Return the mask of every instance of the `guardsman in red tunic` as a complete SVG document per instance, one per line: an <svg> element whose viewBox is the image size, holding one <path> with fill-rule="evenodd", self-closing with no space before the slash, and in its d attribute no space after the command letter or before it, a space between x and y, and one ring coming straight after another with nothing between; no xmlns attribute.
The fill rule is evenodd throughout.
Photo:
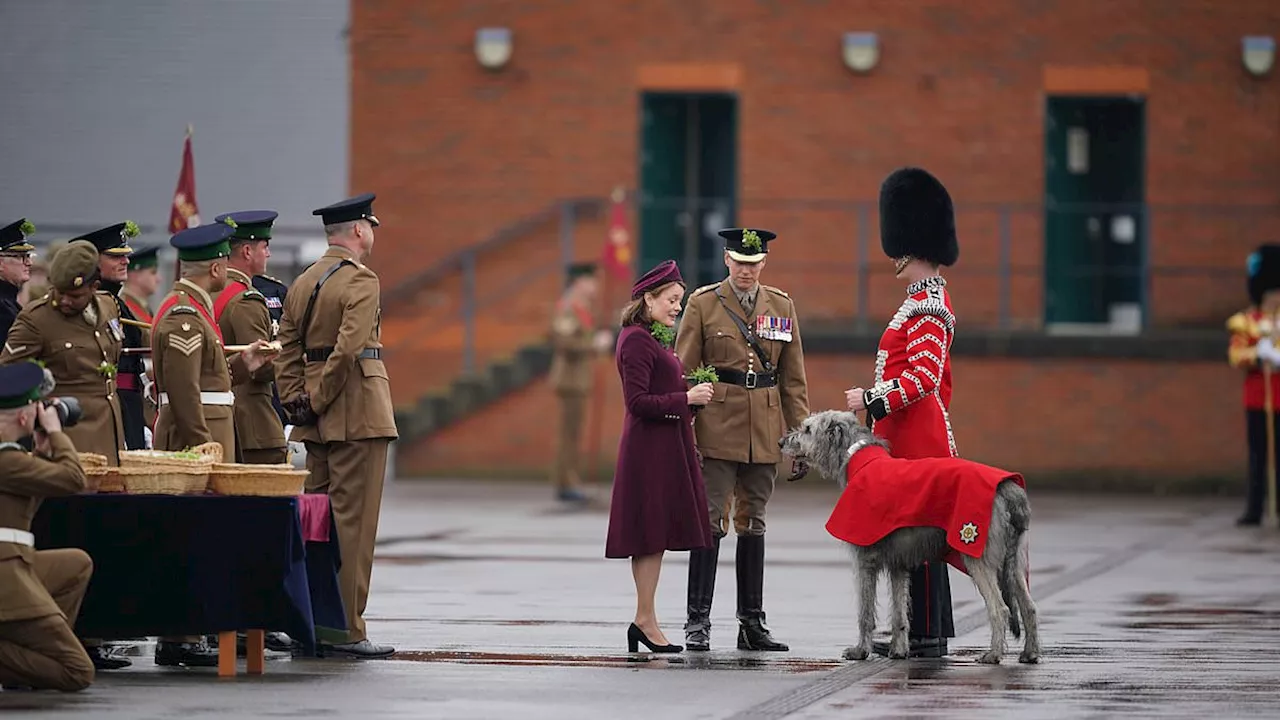
<svg viewBox="0 0 1280 720"><path fill-rule="evenodd" d="M1250 256L1248 262L1248 290L1251 301L1250 307L1232 316L1226 323L1230 334L1228 359L1231 366L1245 371L1243 398L1246 415L1249 468L1246 510L1236 523L1242 526L1260 525L1265 504L1267 475L1266 416L1266 391L1262 364L1270 362L1272 369L1271 390L1273 414L1280 409L1280 354L1274 339L1276 320L1280 318L1280 245L1262 245ZM1275 424L1275 430L1280 431L1280 419ZM1277 447L1280 448L1280 432L1277 433Z"/></svg>
<svg viewBox="0 0 1280 720"><path fill-rule="evenodd" d="M952 385L950 354L956 321L939 267L954 265L959 253L952 201L945 187L926 170L906 167L891 174L882 185L880 196L882 250L894 262L895 276L907 282L907 296L882 335L877 353L873 386L869 389L859 387L846 391L846 402L851 411L866 409L876 435L888 441L893 458L945 458L958 456L948 414ZM940 657L947 654L947 638L954 635L948 572L945 563L926 563L911 574L910 656L915 657ZM887 655L888 643L875 643L875 652Z"/></svg>

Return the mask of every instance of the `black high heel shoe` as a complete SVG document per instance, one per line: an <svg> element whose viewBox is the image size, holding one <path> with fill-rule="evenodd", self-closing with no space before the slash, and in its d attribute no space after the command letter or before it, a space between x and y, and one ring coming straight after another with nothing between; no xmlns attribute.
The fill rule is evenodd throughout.
<svg viewBox="0 0 1280 720"><path fill-rule="evenodd" d="M627 635L629 652L638 652L638 645L643 644L651 651L657 653L678 653L684 650L682 646L673 644L661 645L655 645L634 622L629 626Z"/></svg>

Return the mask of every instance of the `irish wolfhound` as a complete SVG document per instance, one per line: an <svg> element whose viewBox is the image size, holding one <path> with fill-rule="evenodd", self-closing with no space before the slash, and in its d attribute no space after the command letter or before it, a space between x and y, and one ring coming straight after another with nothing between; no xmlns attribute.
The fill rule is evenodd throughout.
<svg viewBox="0 0 1280 720"><path fill-rule="evenodd" d="M879 573L888 572L891 588L891 627L890 658L905 658L908 654L909 572L923 562L942 562L954 548L968 550L963 564L984 600L991 628L991 648L977 659L980 663L998 664L1004 655L1006 627L1010 627L1015 638L1020 637L1019 616L1027 632L1019 662L1037 663L1040 655L1036 607L1029 592L1025 546L1030 519L1029 501L1025 489L1012 479L998 480L980 555L974 556L978 529L966 523L955 548L948 543L948 530L940 525L901 527L867 544L846 542L851 547L860 596L859 643L843 652L846 659L863 660L870 655L876 618L876 590ZM840 502L854 508L860 498L850 497L846 470L857 452L880 454L888 447L850 412L826 411L812 415L779 442L782 450L796 459L805 460L827 478L836 480L846 493ZM876 472L911 472L917 465L922 472L962 472L965 479L952 485L964 490L972 470L977 484L990 487L993 469L960 459L898 460L886 458ZM986 483L977 473L985 473ZM941 487L936 483L922 487Z"/></svg>

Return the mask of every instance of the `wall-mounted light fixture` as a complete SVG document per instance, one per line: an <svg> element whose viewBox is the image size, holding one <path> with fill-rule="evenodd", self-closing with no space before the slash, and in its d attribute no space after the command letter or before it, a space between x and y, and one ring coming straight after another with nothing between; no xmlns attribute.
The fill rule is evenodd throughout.
<svg viewBox="0 0 1280 720"><path fill-rule="evenodd" d="M843 61L847 67L855 72L864 73L869 71L876 66L879 56L879 45L876 33L870 32L848 32L843 35L842 48Z"/></svg>
<svg viewBox="0 0 1280 720"><path fill-rule="evenodd" d="M1252 74L1256 76L1261 76L1267 73L1274 65L1276 46L1275 38L1268 36L1245 36L1242 41L1242 60L1245 68Z"/></svg>
<svg viewBox="0 0 1280 720"><path fill-rule="evenodd" d="M491 70L501 69L509 60L512 54L513 48L512 32L509 28L492 27L479 29L476 34L475 45L475 57L482 67Z"/></svg>

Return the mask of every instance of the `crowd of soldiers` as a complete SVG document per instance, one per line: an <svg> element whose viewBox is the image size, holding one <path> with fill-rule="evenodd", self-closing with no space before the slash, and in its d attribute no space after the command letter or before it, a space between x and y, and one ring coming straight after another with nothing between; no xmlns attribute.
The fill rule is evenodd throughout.
<svg viewBox="0 0 1280 720"><path fill-rule="evenodd" d="M0 229L0 331L5 335L0 371L0 445L0 498L20 498L22 512L9 516L0 502L0 578L17 571L21 593L0 593L0 684L68 689L89 684L82 669L111 670L131 663L95 637L67 643L91 569L62 551L36 551L28 528L42 497L86 491L85 477L75 453L96 453L118 466L121 451L149 449L179 451L217 441L227 462L279 465L290 461L287 436L306 447L306 492L328 494L340 547L339 582L348 628L321 636L318 654L366 658L389 657L395 649L369 641L363 622L389 443L397 437L386 370L381 358L378 276L364 263L374 245L373 194L366 194L317 209L330 248L289 287L266 274L275 211L249 211L220 214L214 222L178 232L169 241L178 254L181 275L152 312L152 299L158 291L158 247L131 248L139 228L132 222L119 223L76 237L46 258L48 288L32 273L35 226L24 218ZM155 646L156 665L217 666L218 651L206 636L161 636ZM82 419L64 428L39 407L52 388L80 403ZM293 643L284 633L268 633L268 648L289 651ZM44 571L47 563L71 570L61 586ZM36 632L54 618L67 632ZM70 470L66 450L70 449L78 471ZM24 558L27 569L7 561Z"/></svg>

